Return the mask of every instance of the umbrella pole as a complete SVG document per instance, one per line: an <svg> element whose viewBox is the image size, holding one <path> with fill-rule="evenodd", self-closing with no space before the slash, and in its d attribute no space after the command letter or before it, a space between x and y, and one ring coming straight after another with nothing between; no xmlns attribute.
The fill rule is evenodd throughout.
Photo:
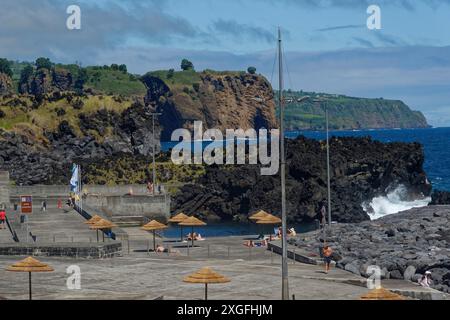
<svg viewBox="0 0 450 320"><path fill-rule="evenodd" d="M96 231L97 238L97 242L99 242L98 228Z"/></svg>
<svg viewBox="0 0 450 320"><path fill-rule="evenodd" d="M32 300L32 287L31 276L31 272L29 272L29 300Z"/></svg>
<svg viewBox="0 0 450 320"><path fill-rule="evenodd" d="M102 229L102 239L104 243L105 241L104 232Z"/></svg>
<svg viewBox="0 0 450 320"><path fill-rule="evenodd" d="M156 252L156 244L155 235L156 231L154 229L153 231L153 238L154 252Z"/></svg>
<svg viewBox="0 0 450 320"><path fill-rule="evenodd" d="M183 242L183 226L181 226L181 228L180 231L181 229L180 241Z"/></svg>
<svg viewBox="0 0 450 320"><path fill-rule="evenodd" d="M205 283L205 301L208 300L207 293L208 289L208 285L209 284Z"/></svg>

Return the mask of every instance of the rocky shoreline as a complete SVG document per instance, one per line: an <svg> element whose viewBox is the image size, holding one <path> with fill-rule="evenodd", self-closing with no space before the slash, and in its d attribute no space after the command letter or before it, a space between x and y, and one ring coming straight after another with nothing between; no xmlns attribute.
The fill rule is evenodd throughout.
<svg viewBox="0 0 450 320"><path fill-rule="evenodd" d="M321 243L325 241L334 249L334 258L337 263L337 267L368 278L367 267L373 265L379 266L382 271L382 278L399 279L416 282L427 271L431 271L433 282L432 287L443 292L450 293L450 206L431 206L413 209L372 221L367 221L354 224L340 224L332 225L332 229L325 238L323 231L316 231L300 235L295 239L291 239L290 243L317 255Z"/></svg>
<svg viewBox="0 0 450 320"><path fill-rule="evenodd" d="M407 197L413 199L430 196L432 187L423 168L424 159L423 146L417 143L383 143L373 140L369 137L356 138L333 137L330 142L331 160L332 220L345 223L371 220L361 204L371 201L374 197L384 196L401 185L407 190ZM246 221L249 214L262 209L277 215L281 212L280 201L281 189L279 176L261 176L259 167L255 165L227 166L215 166L207 167L204 175L195 182L183 186L173 199L172 209L190 214L196 214L206 219ZM302 137L292 140L286 140L287 160L287 206L288 222L295 223L311 222L318 218L322 205L326 204L327 194L326 147L324 142Z"/></svg>

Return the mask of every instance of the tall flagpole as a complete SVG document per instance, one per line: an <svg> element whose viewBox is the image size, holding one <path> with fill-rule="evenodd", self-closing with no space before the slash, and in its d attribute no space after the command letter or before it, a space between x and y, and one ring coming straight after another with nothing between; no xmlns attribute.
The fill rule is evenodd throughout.
<svg viewBox="0 0 450 320"><path fill-rule="evenodd" d="M326 106L326 130L327 150L327 184L328 204L328 224L331 231L331 221L332 223L331 216L331 195L330 174L330 158L329 137L329 122L328 109Z"/></svg>
<svg viewBox="0 0 450 320"><path fill-rule="evenodd" d="M289 300L288 274L287 251L287 239L286 216L286 211L285 168L286 163L285 156L285 146L284 123L284 112L283 89L283 71L282 50L281 29L278 27L278 44L279 66L279 94L280 116L280 158L281 191L282 213L282 300Z"/></svg>

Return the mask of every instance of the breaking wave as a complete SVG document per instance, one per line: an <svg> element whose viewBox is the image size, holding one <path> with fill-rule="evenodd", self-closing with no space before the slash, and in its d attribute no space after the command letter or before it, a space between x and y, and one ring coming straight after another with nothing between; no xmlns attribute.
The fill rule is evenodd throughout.
<svg viewBox="0 0 450 320"><path fill-rule="evenodd" d="M395 189L387 194L387 196L382 196L373 198L370 202L367 202L362 205L363 209L367 212L372 220L378 219L384 216L393 214L414 208L423 207L427 206L431 201L430 197L413 200L406 200L408 193L406 188L404 185L400 185Z"/></svg>

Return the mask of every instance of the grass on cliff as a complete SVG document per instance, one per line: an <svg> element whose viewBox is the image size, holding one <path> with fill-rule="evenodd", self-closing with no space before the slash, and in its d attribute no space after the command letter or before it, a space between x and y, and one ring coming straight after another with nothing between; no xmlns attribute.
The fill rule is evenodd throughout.
<svg viewBox="0 0 450 320"><path fill-rule="evenodd" d="M104 69L97 67L87 67L86 70L88 75L88 79L84 86L86 88L90 88L108 95L137 96L144 96L146 93L145 85L134 75L117 70L108 69Z"/></svg>
<svg viewBox="0 0 450 320"><path fill-rule="evenodd" d="M160 70L151 72L147 74L158 78L165 82L170 88L171 90L178 89L182 89L186 87L192 88L193 85L201 82L200 74L194 70L178 71L171 73L167 70Z"/></svg>
<svg viewBox="0 0 450 320"><path fill-rule="evenodd" d="M183 90L186 86L186 88L190 89L194 86L192 85L201 83L201 76L209 74L216 76L239 76L246 73L243 71L217 71L208 69L201 72L198 72L194 70L176 71L172 73L167 70L162 70L154 71L147 73L150 75L158 78L162 80L169 86L171 90Z"/></svg>
<svg viewBox="0 0 450 320"><path fill-rule="evenodd" d="M132 99L118 99L113 96L90 96L80 98L83 104L80 110L76 108L65 99L49 102L45 102L36 109L30 109L31 103L28 98L19 98L27 104L27 107L17 106L7 106L5 101L0 98L0 109L6 115L0 119L0 128L7 130L14 130L20 132L25 128L35 131L36 137L43 138L43 131L56 131L61 121L66 120L71 126L77 136L82 136L79 123L79 115L82 113L89 115L103 109L120 113L131 106ZM58 116L57 111L61 109L65 111L64 115ZM96 140L100 142L106 137L95 136Z"/></svg>

